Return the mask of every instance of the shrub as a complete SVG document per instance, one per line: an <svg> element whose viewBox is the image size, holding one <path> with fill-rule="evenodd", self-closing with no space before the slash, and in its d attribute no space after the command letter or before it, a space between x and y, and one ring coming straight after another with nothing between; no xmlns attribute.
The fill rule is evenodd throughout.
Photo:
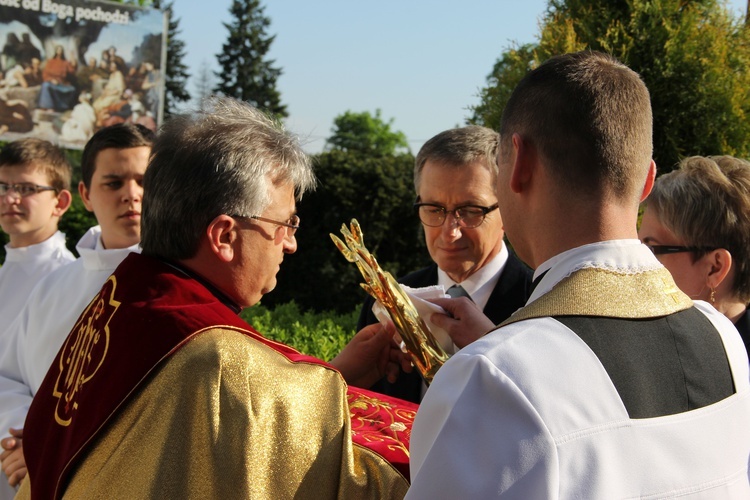
<svg viewBox="0 0 750 500"><path fill-rule="evenodd" d="M308 311L303 313L295 302L291 301L287 303L278 305L271 309L259 304L243 311L240 316L267 338L286 344L306 354L328 361L335 357L354 335L359 311L357 310L344 314L338 314L329 311L318 313Z"/></svg>

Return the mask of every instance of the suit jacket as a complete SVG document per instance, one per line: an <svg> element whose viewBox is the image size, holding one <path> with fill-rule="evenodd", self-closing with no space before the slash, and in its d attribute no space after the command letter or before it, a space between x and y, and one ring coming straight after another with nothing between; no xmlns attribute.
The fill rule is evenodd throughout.
<svg viewBox="0 0 750 500"><path fill-rule="evenodd" d="M533 271L522 262L511 251L507 262L493 290L483 311L495 324L499 324L506 319L519 308L523 307L531 294ZM417 403L421 400L422 379L416 370L411 373L401 373L396 383L390 383L384 378L374 385L371 390ZM398 279L399 283L415 288L436 285L438 280L437 274L438 268L434 263L429 266ZM378 322L372 311L373 297L367 297L361 311L357 327L358 331L366 326Z"/></svg>

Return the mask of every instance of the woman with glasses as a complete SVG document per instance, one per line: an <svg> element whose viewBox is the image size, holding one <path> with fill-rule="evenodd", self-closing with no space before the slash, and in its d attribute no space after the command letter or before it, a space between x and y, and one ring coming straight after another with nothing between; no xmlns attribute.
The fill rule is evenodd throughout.
<svg viewBox="0 0 750 500"><path fill-rule="evenodd" d="M694 156L682 161L679 168L658 178L650 195L646 201L639 236L671 273L678 287L693 299L707 301L732 321L740 332L747 349L750 342L750 317L747 307L750 295L750 162L729 156L704 157Z"/></svg>

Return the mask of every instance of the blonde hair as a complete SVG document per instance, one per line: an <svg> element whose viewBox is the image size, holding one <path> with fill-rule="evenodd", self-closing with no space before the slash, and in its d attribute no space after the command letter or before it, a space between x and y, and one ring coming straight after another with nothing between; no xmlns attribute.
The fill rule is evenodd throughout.
<svg viewBox="0 0 750 500"><path fill-rule="evenodd" d="M690 246L727 249L731 255L736 269L732 292L740 300L746 303L750 300L750 260L748 256L750 249L750 162L729 156L692 156L681 161L679 168L658 178L646 203L661 223Z"/></svg>

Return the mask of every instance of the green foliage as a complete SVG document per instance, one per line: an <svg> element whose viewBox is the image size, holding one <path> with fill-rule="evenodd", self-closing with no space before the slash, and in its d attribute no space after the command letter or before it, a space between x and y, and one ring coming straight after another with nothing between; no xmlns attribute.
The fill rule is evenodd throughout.
<svg viewBox="0 0 750 500"><path fill-rule="evenodd" d="M85 207L79 195L75 192L71 206L61 219L58 225L59 230L63 232L66 236L66 245L73 253L77 255L75 246L88 229L98 224L93 213L88 211Z"/></svg>
<svg viewBox="0 0 750 500"><path fill-rule="evenodd" d="M232 21L223 25L229 30L228 39L217 58L222 70L216 74L219 81L215 91L248 102L254 106L278 117L288 117L286 106L281 104L280 92L276 88L277 80L282 73L281 69L274 67L274 60L266 60L266 55L275 37L267 35L267 30L270 25L270 19L264 16L264 9L259 0L233 0L230 10Z"/></svg>
<svg viewBox="0 0 750 500"><path fill-rule="evenodd" d="M411 154L374 157L334 150L314 157L319 186L315 192L307 195L298 205L301 227L297 233L298 251L286 257L278 275L277 289L264 297L264 303L271 306L294 300L303 308L319 311L332 310L346 313L359 305L366 295L359 285L363 279L356 266L346 261L330 239L329 233L340 235L340 227L356 217L363 229L365 245L378 260L382 268L397 277L425 266L429 261L419 220L411 208L415 198L412 176L414 160Z"/></svg>
<svg viewBox="0 0 750 500"><path fill-rule="evenodd" d="M527 71L553 55L586 49L604 51L612 54L639 73L650 90L654 117L654 157L661 172L670 171L682 157L692 155L728 154L743 157L750 157L750 93L750 32L743 24L744 20L735 18L722 2L711 0L687 2L680 0L550 0L537 43L507 50L500 58L488 78L488 85L481 93L482 102L475 107L472 122L498 129L502 110L514 86Z"/></svg>
<svg viewBox="0 0 750 500"><path fill-rule="evenodd" d="M288 303L279 305L272 309L259 304L242 312L240 316L266 337L290 346L303 353L328 361L335 357L354 335L359 311L339 315L331 312L315 313L309 311L302 313L296 303L293 301Z"/></svg>
<svg viewBox="0 0 750 500"><path fill-rule="evenodd" d="M165 87L165 99L164 108L165 116L169 116L176 111L174 106L178 102L186 102L192 98L186 87L190 75L187 66L182 62L185 55L185 43L177 37L180 35L179 20L173 17L173 1L164 2L164 9L167 13L168 17L167 48L167 53ZM161 8L162 0L154 0L154 7Z"/></svg>
<svg viewBox="0 0 750 500"><path fill-rule="evenodd" d="M393 119L387 122L382 119L379 108L374 115L367 112L356 113L348 111L334 119L334 126L332 130L332 135L327 141L327 149L331 151L336 150L371 155L385 156L409 151L408 142L403 132L391 130Z"/></svg>

